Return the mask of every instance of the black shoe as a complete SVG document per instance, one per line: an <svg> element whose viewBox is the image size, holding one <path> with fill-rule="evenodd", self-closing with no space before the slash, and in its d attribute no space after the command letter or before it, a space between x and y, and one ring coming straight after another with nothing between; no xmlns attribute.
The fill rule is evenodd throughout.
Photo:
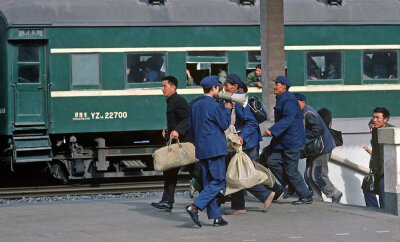
<svg viewBox="0 0 400 242"><path fill-rule="evenodd" d="M219 207L223 204L225 203L225 196L220 192L219 192L216 197L218 206Z"/></svg>
<svg viewBox="0 0 400 242"><path fill-rule="evenodd" d="M214 222L213 223L215 227L224 226L224 225L228 225L228 222L221 217L219 218L214 219Z"/></svg>
<svg viewBox="0 0 400 242"><path fill-rule="evenodd" d="M168 212L172 212L171 211L173 207L172 203L167 202L165 201L161 201L159 202L155 202L151 203L152 206L159 209L163 209Z"/></svg>
<svg viewBox="0 0 400 242"><path fill-rule="evenodd" d="M292 202L293 205L308 204L312 204L313 200L312 196L305 198L300 198L297 200Z"/></svg>
<svg viewBox="0 0 400 242"><path fill-rule="evenodd" d="M186 207L186 211L188 212L192 219L194 223L196 223L199 227L203 227L202 226L198 218L198 213L197 213L192 209L191 205L189 205Z"/></svg>
<svg viewBox="0 0 400 242"><path fill-rule="evenodd" d="M284 194L284 192L285 191L281 190L277 192L276 191L273 199L273 201L277 201L281 199Z"/></svg>

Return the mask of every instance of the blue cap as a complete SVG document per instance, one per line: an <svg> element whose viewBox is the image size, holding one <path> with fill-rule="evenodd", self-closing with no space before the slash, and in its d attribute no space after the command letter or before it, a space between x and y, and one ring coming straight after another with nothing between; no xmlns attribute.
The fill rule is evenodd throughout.
<svg viewBox="0 0 400 242"><path fill-rule="evenodd" d="M219 82L219 78L216 76L208 76L204 78L203 78L200 83L200 85L204 88L209 88L215 86L221 86L223 85Z"/></svg>
<svg viewBox="0 0 400 242"><path fill-rule="evenodd" d="M293 93L293 94L297 99L298 100L302 101L306 101L306 96L302 95L304 94L297 93Z"/></svg>
<svg viewBox="0 0 400 242"><path fill-rule="evenodd" d="M237 74L232 73L230 74L227 76L226 75L226 80L233 84L237 84L239 87L243 84L241 84L242 82L240 78Z"/></svg>
<svg viewBox="0 0 400 242"><path fill-rule="evenodd" d="M291 82L287 77L281 76L277 76L277 77L274 81L276 84L277 82L285 85L288 87L291 87L292 86Z"/></svg>

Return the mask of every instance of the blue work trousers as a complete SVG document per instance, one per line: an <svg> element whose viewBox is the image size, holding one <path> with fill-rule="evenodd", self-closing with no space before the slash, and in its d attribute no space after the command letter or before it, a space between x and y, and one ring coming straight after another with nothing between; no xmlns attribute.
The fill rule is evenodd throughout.
<svg viewBox="0 0 400 242"><path fill-rule="evenodd" d="M298 169L299 160L303 147L299 147L294 149L282 150L277 150L273 149L271 153L266 162L267 166L272 172L276 178L281 184L285 184L284 179L284 175L286 175L288 181L296 191L300 199L312 196L311 192L310 192L305 183L305 182Z"/></svg>
<svg viewBox="0 0 400 242"><path fill-rule="evenodd" d="M196 199L193 204L199 208L202 212L207 207L207 214L209 219L213 219L221 217L220 209L217 203L216 197L219 192L225 188L226 181L225 180L226 175L225 160L225 156L220 156L207 159L200 159L200 163L202 168L203 188L199 195Z"/></svg>
<svg viewBox="0 0 400 242"><path fill-rule="evenodd" d="M273 191L271 191L260 184L259 184L247 189L246 190L248 191L254 196L262 202L264 203L267 199L271 193ZM245 190L240 190L240 191L236 192L231 195L231 208L236 210L240 210L245 209L245 201L244 197L245 193ZM258 161L259 155L259 151L258 147L255 147L250 149L244 150L244 154L245 153L253 160Z"/></svg>
<svg viewBox="0 0 400 242"><path fill-rule="evenodd" d="M382 177L382 178L379 182L379 191L378 189L379 197L379 205L377 199L376 194L372 193L363 192L365 201L367 207L377 207L384 208L384 177Z"/></svg>

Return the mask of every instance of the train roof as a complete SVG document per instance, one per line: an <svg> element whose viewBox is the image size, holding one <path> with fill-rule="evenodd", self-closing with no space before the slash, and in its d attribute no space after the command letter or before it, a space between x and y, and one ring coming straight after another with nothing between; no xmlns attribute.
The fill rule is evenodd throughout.
<svg viewBox="0 0 400 242"><path fill-rule="evenodd" d="M260 18L259 13L259 0L255 0L255 5L241 5L239 0L165 0L165 4L157 5L149 4L149 0L0 0L0 10L5 19L8 26L126 26L178 26L235 25L259 25ZM334 6L328 4L326 0L284 0L285 25L353 25L384 24L400 24L400 0L343 0L342 5Z"/></svg>

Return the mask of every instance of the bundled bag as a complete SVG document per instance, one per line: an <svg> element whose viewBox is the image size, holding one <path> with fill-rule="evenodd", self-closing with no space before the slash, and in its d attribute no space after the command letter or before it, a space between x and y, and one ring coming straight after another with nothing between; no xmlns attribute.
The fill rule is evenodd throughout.
<svg viewBox="0 0 400 242"><path fill-rule="evenodd" d="M251 111L259 124L267 120L268 118L267 112L266 109L261 100L254 96L249 98L248 104L250 107Z"/></svg>
<svg viewBox="0 0 400 242"><path fill-rule="evenodd" d="M167 146L161 148L156 150L153 154L154 168L155 171L164 171L172 168L186 165L197 162L195 155L195 148L193 144L189 142L180 143L178 138L177 143L172 144L172 139L170 139Z"/></svg>
<svg viewBox="0 0 400 242"><path fill-rule="evenodd" d="M329 130L333 138L336 145L337 146L341 146L343 145L343 141L342 132L340 131L329 128Z"/></svg>
<svg viewBox="0 0 400 242"><path fill-rule="evenodd" d="M225 195L229 194L234 193L243 189L250 188L258 184L264 183L268 178L264 173L256 169L251 159L243 152L241 147L239 138L234 134L230 134L227 138L231 144L235 149L237 153L231 159L227 169L226 176L226 188Z"/></svg>
<svg viewBox="0 0 400 242"><path fill-rule="evenodd" d="M378 194L375 183L376 183L376 179L374 174L373 174L371 170L370 173L363 178L362 186L361 187L364 192Z"/></svg>
<svg viewBox="0 0 400 242"><path fill-rule="evenodd" d="M269 188L270 189L272 189L275 183L276 179L272 173L270 169L257 162L253 161L253 163L255 167L255 169L264 173L267 177L267 178L262 184Z"/></svg>

